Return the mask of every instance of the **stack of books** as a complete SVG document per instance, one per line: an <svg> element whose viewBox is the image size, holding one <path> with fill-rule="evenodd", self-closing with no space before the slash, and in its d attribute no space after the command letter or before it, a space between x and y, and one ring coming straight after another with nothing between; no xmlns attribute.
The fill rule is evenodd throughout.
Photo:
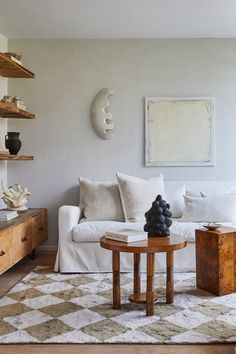
<svg viewBox="0 0 236 354"><path fill-rule="evenodd" d="M146 232L130 230L128 228L127 230L117 231L107 231L105 234L105 238L110 239L117 241L128 243L140 241L147 240L147 234Z"/></svg>
<svg viewBox="0 0 236 354"><path fill-rule="evenodd" d="M25 110L26 110L26 106L24 104L23 100L20 98L16 96L12 96L4 95L0 102L2 103L6 103L7 105L11 105L20 109Z"/></svg>
<svg viewBox="0 0 236 354"><path fill-rule="evenodd" d="M22 99L16 96L13 96L12 99L12 104L16 106L18 108L24 110L26 110L26 106L24 104Z"/></svg>
<svg viewBox="0 0 236 354"><path fill-rule="evenodd" d="M0 150L0 156L10 155L8 154L10 154L8 150Z"/></svg>
<svg viewBox="0 0 236 354"><path fill-rule="evenodd" d="M9 58L9 59L22 66L23 64L23 63L20 58L23 56L19 54L21 53L16 53L8 52L3 54Z"/></svg>
<svg viewBox="0 0 236 354"><path fill-rule="evenodd" d="M0 221L8 221L13 219L17 217L18 215L17 211L5 210L0 210Z"/></svg>
<svg viewBox="0 0 236 354"><path fill-rule="evenodd" d="M19 65L23 66L23 62L20 60L19 60L13 56L9 56L9 59L13 61Z"/></svg>
<svg viewBox="0 0 236 354"><path fill-rule="evenodd" d="M12 102L11 104L20 109L25 110L26 110L26 107L23 103L19 102L15 101L17 102Z"/></svg>

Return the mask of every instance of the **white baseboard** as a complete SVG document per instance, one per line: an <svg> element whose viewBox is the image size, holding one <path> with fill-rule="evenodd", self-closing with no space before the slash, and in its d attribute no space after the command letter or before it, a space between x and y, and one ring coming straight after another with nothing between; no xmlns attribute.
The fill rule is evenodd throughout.
<svg viewBox="0 0 236 354"><path fill-rule="evenodd" d="M42 245L40 246L39 247L38 245L37 250L46 251L56 251L58 247L57 245Z"/></svg>

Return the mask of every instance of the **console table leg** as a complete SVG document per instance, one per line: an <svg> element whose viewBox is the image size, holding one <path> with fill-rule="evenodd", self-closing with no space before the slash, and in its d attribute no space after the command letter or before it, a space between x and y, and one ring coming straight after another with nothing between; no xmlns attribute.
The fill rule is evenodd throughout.
<svg viewBox="0 0 236 354"><path fill-rule="evenodd" d="M120 253L116 251L113 251L112 254L113 273L113 308L115 309L119 309L121 305L120 304Z"/></svg>
<svg viewBox="0 0 236 354"><path fill-rule="evenodd" d="M139 293L140 293L140 254L138 253L134 253L134 294Z"/></svg>
<svg viewBox="0 0 236 354"><path fill-rule="evenodd" d="M153 316L154 314L154 297L153 284L154 278L155 258L155 253L147 253L147 280L146 299L146 315L149 316Z"/></svg>
<svg viewBox="0 0 236 354"><path fill-rule="evenodd" d="M36 257L36 249L32 250L32 251L30 255L31 260L34 260Z"/></svg>
<svg viewBox="0 0 236 354"><path fill-rule="evenodd" d="M166 295L166 302L167 304L171 304L173 303L174 293L174 282L173 275L174 257L174 253L173 251L171 252L167 252L167 276Z"/></svg>

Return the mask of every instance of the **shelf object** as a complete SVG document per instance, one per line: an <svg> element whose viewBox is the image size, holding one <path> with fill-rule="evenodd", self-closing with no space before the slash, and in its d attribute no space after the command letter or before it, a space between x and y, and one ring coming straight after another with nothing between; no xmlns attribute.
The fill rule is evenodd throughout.
<svg viewBox="0 0 236 354"><path fill-rule="evenodd" d="M10 103L0 102L0 117L5 118L18 118L33 119L35 118L35 114L18 108Z"/></svg>
<svg viewBox="0 0 236 354"><path fill-rule="evenodd" d="M1 52L0 54L0 75L5 77L16 78L33 78L35 77L34 73L30 71L24 67L16 63L3 54Z"/></svg>
<svg viewBox="0 0 236 354"><path fill-rule="evenodd" d="M11 155L5 154L1 155L0 153L0 160L7 160L5 161L14 160L20 160L18 161L27 160L34 160L34 156L32 155Z"/></svg>

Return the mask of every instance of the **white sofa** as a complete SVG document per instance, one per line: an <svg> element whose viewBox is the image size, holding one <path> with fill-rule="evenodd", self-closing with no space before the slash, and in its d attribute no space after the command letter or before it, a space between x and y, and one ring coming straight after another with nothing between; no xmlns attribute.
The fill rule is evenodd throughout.
<svg viewBox="0 0 236 354"><path fill-rule="evenodd" d="M59 226L59 238L57 254L54 271L65 273L84 272L110 272L112 264L111 252L100 247L100 239L107 230L120 230L126 228L137 230L143 230L143 222L94 221L89 221L85 222L81 221L82 209L78 206L72 206L67 205L60 207L58 216ZM202 227L202 223L185 222L181 222L179 218L175 218L171 227L171 233L182 235L187 239L188 243L187 247L181 250L175 252L175 271L180 272L191 271L195 271L195 229ZM236 181L180 181L176 182L165 182L165 186L166 194L171 193L171 190L177 185L185 184L187 190L192 190L195 194L199 191L212 194L217 193L236 193ZM120 261L121 272L129 272L133 270L133 263L132 254L122 253ZM156 255L156 271L165 271L165 254L160 253ZM146 267L145 255L143 255L141 261L141 269L144 271ZM236 227L236 223L229 222L222 225Z"/></svg>

